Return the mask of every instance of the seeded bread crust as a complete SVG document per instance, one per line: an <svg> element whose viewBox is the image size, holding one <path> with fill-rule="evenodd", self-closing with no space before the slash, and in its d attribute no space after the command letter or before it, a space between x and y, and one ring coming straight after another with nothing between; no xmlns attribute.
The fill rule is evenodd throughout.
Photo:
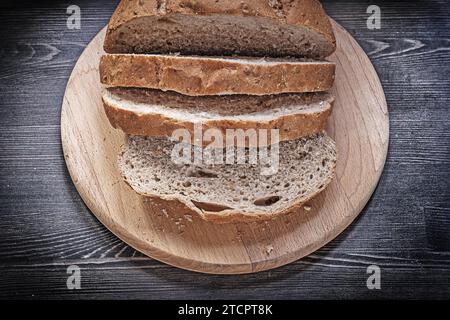
<svg viewBox="0 0 450 320"><path fill-rule="evenodd" d="M100 64L100 79L103 84L115 87L134 87L174 91L191 96L240 94L259 95L328 91L334 83L335 65L329 62L322 62L300 61L280 59L227 58L201 57L197 56L193 57L170 55L144 55L112 54L102 56Z"/></svg>
<svg viewBox="0 0 450 320"><path fill-rule="evenodd" d="M201 36L214 33L215 28L219 23L215 17L236 18L234 24L238 27L243 24L241 18L251 19L255 18L259 19L255 26L265 24L266 29L278 30L278 34L288 43L297 43L303 40L303 36L290 38L296 27L305 31L318 46L312 48L311 57L322 58L332 54L337 46L331 24L319 1L315 0L122 0L110 20L104 45L105 51L109 53L163 53L180 52L184 54L210 54L211 46L200 47L206 51L198 52L183 52L183 50L190 50L190 47L171 43L166 44L165 51L161 51L164 47L158 47L157 41L151 41L165 36L156 32L143 32L150 26L161 24L164 32L164 26L180 24L179 19L187 18L196 19L207 18L206 23L212 27ZM285 45L270 49L270 45L265 46L268 50L258 49L255 40L247 49L252 55L265 56L305 56L295 50L289 49ZM241 54L247 54L238 48L220 48L221 44L218 40L217 49L221 53L211 53L224 55ZM151 18L149 24L140 29L134 29L130 26L140 19ZM128 34L129 36L138 35L132 40L136 43L131 43L121 40L121 36ZM148 47L140 47L143 37L148 38ZM194 25L189 22L179 27L183 30L186 25ZM186 37L195 37L198 35L186 33ZM169 51L173 47L182 51ZM257 29L255 35L262 30ZM217 34L219 41L221 35ZM168 32L172 36L173 32Z"/></svg>
<svg viewBox="0 0 450 320"><path fill-rule="evenodd" d="M228 97L215 96L199 97L190 97L171 92L162 92L155 90L115 88L105 89L103 96L103 101L106 114L113 128L120 129L129 135L170 137L176 129L187 129L193 136L194 132L194 124L201 120L202 130L219 129L225 137L226 129L241 129L245 130L252 129L278 129L280 133L280 141L292 140L323 131L326 125L327 120L332 111L334 96L325 93L313 94L290 94L278 96L233 96L233 101L229 101ZM210 116L202 117L202 113L190 110L186 105L211 105L210 109L221 107L225 109L235 107L238 103L250 107L258 105L270 105L271 99L276 99L280 100L266 112L273 112L282 107L290 108L289 112L281 114L274 114L270 116L241 119L235 115L227 116ZM191 116L177 117L169 112L165 113L152 111L151 106L161 104L161 100L173 102L168 108L173 111L181 110L187 112ZM282 103L291 104L297 103L298 107L281 105ZM305 105L310 105L312 110L301 108ZM132 104L134 108L127 107L128 104Z"/></svg>

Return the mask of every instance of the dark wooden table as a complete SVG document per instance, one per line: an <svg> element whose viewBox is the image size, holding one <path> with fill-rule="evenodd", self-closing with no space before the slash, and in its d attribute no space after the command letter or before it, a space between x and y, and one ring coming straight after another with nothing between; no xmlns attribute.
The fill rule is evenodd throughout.
<svg viewBox="0 0 450 320"><path fill-rule="evenodd" d="M60 137L60 110L66 83L74 65L83 49L107 22L118 1L15 1L0 4L0 293L0 298L208 298L212 299L253 298L286 298L290 299L333 298L450 298L450 3L446 1L323 1L328 13L351 32L369 55L377 70L384 86L390 113L391 137L387 163L379 185L370 202L355 223L335 240L309 257L278 269L257 274L240 276L215 276L198 274L174 268L143 256L119 240L101 225L84 205L71 181L62 155ZM382 30L370 30L366 27L367 7L373 3L381 7ZM66 9L72 3L81 7L81 30L68 30ZM366 285L368 265L378 265L381 269L381 290L368 290ZM81 290L68 290L66 284L70 264L81 267Z"/></svg>

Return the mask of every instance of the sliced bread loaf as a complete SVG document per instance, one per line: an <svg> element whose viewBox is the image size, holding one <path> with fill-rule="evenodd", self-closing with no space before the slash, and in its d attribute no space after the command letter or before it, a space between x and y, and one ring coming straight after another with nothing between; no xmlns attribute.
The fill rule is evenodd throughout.
<svg viewBox="0 0 450 320"><path fill-rule="evenodd" d="M299 210L300 206L326 188L334 175L336 160L335 142L324 133L320 133L307 138L279 143L278 173L268 176L261 174L261 169L268 164L252 164L248 161L244 164L227 164L205 165L176 164L171 157L175 142L162 138L130 137L119 158L119 168L125 180L137 193L168 202L177 201L185 204L191 211L200 214L204 219L222 223L236 221L245 221L269 219L281 214ZM205 156L203 163L208 163Z"/></svg>
<svg viewBox="0 0 450 320"><path fill-rule="evenodd" d="M187 95L195 96L206 95L222 95L237 94L264 95L294 92L298 93L324 91L330 89L334 82L335 64L328 62L315 62L309 60L238 58L162 55L140 55L114 54L102 56L100 64L100 76L103 84L116 87L136 87L175 91Z"/></svg>
<svg viewBox="0 0 450 320"><path fill-rule="evenodd" d="M284 56L322 58L331 54L335 49L335 39L330 22L318 0L229 0L225 1L209 0L122 0L112 17L108 27L104 48L107 53L178 53L190 55L238 55L279 57Z"/></svg>
<svg viewBox="0 0 450 320"><path fill-rule="evenodd" d="M286 94L262 96L234 95L230 96L210 96L194 97L182 95L174 92L163 92L158 90L131 88L109 88L104 91L103 100L106 113L113 127L119 128L128 134L144 136L163 136L170 137L176 129L187 129L193 136L195 124L201 124L204 131L212 128L220 130L224 135L227 129L268 129L279 129L281 141L298 139L298 138L323 131L331 111L334 98L331 94L323 93Z"/></svg>

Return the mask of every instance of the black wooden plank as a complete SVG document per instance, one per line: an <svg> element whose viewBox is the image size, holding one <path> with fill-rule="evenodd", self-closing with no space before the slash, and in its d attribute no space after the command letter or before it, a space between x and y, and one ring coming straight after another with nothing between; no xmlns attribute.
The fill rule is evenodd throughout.
<svg viewBox="0 0 450 320"><path fill-rule="evenodd" d="M246 298L448 298L450 294L450 241L447 230L450 223L450 112L449 108L450 70L450 7L446 1L378 1L382 14L382 30L366 29L366 8L374 3L368 0L322 1L329 14L352 33L371 58L383 84L389 106L391 131L390 147L386 167L379 185L369 204L354 224L333 242L307 258L276 270L252 275L226 277L196 274L171 267L145 257L117 239L92 216L79 198L65 167L60 144L60 108L67 80L76 61L86 45L107 22L118 1L93 1L81 0L77 2L82 11L82 30L67 30L65 9L73 3L65 1L3 1L0 5L0 40L0 197L0 297L81 298ZM82 291L68 291L65 285L67 265L78 264L82 269ZM367 265L378 264L382 270L382 291L369 291L365 286Z"/></svg>
<svg viewBox="0 0 450 320"><path fill-rule="evenodd" d="M6 269L0 269L3 276L2 287L10 291L10 296L42 298L60 297L71 298L123 298L130 299L145 298L182 299L188 297L194 299L239 299L258 298L277 299L282 298L293 299L384 298L387 292L398 298L447 298L449 277L448 262L433 267L413 260L397 261L388 258L386 264L380 259L353 256L335 257L319 257L313 256L302 261L268 272L258 274L235 276L204 276L140 259L128 260L124 259L94 260L78 265L81 269L81 291L68 291L66 285L67 275L66 270L69 265L79 263L75 260L64 263L44 264L31 266L19 265ZM367 277L367 266L373 263L380 265L381 269L382 286L380 291L368 290L366 285Z"/></svg>

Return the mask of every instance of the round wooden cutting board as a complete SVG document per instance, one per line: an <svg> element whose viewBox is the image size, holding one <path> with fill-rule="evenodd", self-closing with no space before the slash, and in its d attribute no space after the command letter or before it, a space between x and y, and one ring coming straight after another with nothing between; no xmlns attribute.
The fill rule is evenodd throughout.
<svg viewBox="0 0 450 320"><path fill-rule="evenodd" d="M99 58L104 53L102 49L105 30L101 31L88 46L78 61L68 83L62 108L61 126L64 155L73 181L83 200L99 220L118 237L134 248L153 258L178 267L200 272L219 274L233 274L257 272L281 266L308 255L336 237L353 221L365 206L376 186L383 169L387 153L389 137L389 118L383 90L378 77L369 59L354 39L337 23L333 22L338 46L336 53L330 59L337 64L335 88L336 103L327 131L336 140L338 149L337 176L325 192L309 203L311 210L304 210L266 222L240 223L217 225L188 214L183 206L169 210L136 194L121 180L115 159L126 137L122 132L111 127L105 115L101 100L101 88L98 70Z"/></svg>

